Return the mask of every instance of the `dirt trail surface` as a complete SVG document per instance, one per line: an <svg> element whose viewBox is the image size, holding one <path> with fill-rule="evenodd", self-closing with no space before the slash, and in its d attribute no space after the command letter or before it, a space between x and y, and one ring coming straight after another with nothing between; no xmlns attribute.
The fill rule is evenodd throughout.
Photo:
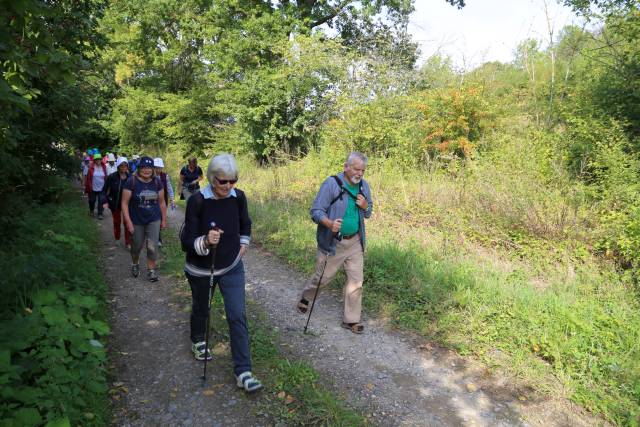
<svg viewBox="0 0 640 427"><path fill-rule="evenodd" d="M286 355L309 361L320 374L327 386L368 417L371 424L383 426L588 426L604 424L564 402L543 399L525 391L514 390L506 379L490 375L481 366L411 335L392 331L375 319L364 317L365 334L357 335L340 327L342 306L339 296L330 292L321 294L316 304L308 335L301 334L306 318L294 309L295 302L307 277L292 270L266 251L253 244L245 259L248 294L268 316L271 327L279 332L281 345ZM130 259L121 242L114 242L108 217L99 223L105 242L106 274L112 288L113 337L110 349L114 366L115 421L116 425L256 426L275 424L272 420L251 415L259 411L259 397L247 397L234 385L229 356L217 357L210 365L207 387L200 382L201 366L190 355L188 333L189 312L182 299L172 296L173 278L162 277L155 285L146 281L144 266L138 279L131 278L129 271ZM182 221L182 213L177 209L169 222L176 232Z"/></svg>

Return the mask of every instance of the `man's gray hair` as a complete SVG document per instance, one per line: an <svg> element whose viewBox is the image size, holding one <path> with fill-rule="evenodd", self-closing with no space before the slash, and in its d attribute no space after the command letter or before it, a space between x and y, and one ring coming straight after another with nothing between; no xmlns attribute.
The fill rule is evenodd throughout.
<svg viewBox="0 0 640 427"><path fill-rule="evenodd" d="M357 159L364 163L366 166L368 161L367 156L360 152L354 151L348 155L346 163L350 166L354 160Z"/></svg>
<svg viewBox="0 0 640 427"><path fill-rule="evenodd" d="M234 156L230 154L225 153L214 156L211 160L208 166L207 173L207 177L210 183L213 183L214 177L218 176L233 177L238 178L238 171L236 162Z"/></svg>

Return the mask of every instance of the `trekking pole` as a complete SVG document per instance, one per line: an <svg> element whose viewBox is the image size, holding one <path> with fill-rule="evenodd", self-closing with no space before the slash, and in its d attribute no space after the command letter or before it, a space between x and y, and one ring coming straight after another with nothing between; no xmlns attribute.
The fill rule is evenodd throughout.
<svg viewBox="0 0 640 427"><path fill-rule="evenodd" d="M206 375L209 350L208 346L209 338L210 326L210 322L212 303L214 281L214 277L215 259L216 255L217 245L213 245L211 249L212 253L211 271L209 284L208 305L207 317L206 324L205 347L204 365L202 379L204 381L206 381ZM216 222L211 222L211 230L219 230L215 223Z"/></svg>
<svg viewBox="0 0 640 427"><path fill-rule="evenodd" d="M319 290L326 267L329 255L330 254L325 254L328 256L326 256L322 271L315 291L311 306L309 312L308 318L303 332L305 335L307 332L307 330L313 309L319 292ZM337 235L334 235L334 238L341 240L341 236L339 232Z"/></svg>

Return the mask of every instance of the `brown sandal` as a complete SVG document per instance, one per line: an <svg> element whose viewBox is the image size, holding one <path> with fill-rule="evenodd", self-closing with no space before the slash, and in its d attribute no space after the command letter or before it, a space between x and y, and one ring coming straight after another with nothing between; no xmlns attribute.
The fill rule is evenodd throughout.
<svg viewBox="0 0 640 427"><path fill-rule="evenodd" d="M347 323L343 322L342 325L343 328L348 329L352 332L356 334L363 334L364 330L364 326L360 323Z"/></svg>
<svg viewBox="0 0 640 427"><path fill-rule="evenodd" d="M303 298L298 302L297 306L297 310L302 314L306 314L307 311L309 307L309 302Z"/></svg>

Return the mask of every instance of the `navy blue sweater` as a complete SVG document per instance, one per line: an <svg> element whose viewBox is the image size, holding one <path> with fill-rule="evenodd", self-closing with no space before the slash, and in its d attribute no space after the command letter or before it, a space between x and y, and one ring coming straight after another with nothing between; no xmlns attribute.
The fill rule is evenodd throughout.
<svg viewBox="0 0 640 427"><path fill-rule="evenodd" d="M246 195L241 190L235 189L236 197L230 197L223 199L203 199L202 194L198 192L189 198L186 209L184 229L184 242L188 248L186 256L186 264L204 270L211 271L212 251L204 256L199 255L196 246L203 241L199 238L207 234L213 222L224 231L217 246L215 264L215 270L223 270L232 265L238 256L242 239L242 244L248 244L251 233L251 221L248 212ZM202 204L198 213L198 202Z"/></svg>

